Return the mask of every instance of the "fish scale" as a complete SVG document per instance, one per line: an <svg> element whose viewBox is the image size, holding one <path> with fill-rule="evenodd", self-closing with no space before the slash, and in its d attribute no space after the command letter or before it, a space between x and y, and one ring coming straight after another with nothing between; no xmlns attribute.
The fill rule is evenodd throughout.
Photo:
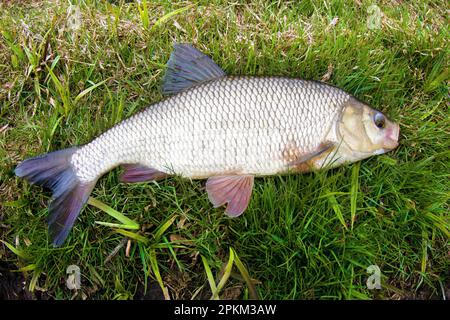
<svg viewBox="0 0 450 320"><path fill-rule="evenodd" d="M119 164L128 163L139 163L169 174L176 174L190 178L206 177L227 172L260 175L268 175L285 172L288 164L281 154L289 143L306 153L312 151L324 140L334 120L350 96L340 89L319 82L277 77L225 77L195 87L157 103L117 125L77 151L71 159L78 178L82 181L92 181Z"/></svg>

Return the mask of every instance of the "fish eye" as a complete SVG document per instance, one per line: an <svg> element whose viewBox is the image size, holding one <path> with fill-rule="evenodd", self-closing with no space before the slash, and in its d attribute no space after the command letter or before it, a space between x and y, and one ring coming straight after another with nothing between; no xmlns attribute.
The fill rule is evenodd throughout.
<svg viewBox="0 0 450 320"><path fill-rule="evenodd" d="M380 113L376 113L374 116L374 123L379 129L383 129L385 126L386 121L384 115Z"/></svg>

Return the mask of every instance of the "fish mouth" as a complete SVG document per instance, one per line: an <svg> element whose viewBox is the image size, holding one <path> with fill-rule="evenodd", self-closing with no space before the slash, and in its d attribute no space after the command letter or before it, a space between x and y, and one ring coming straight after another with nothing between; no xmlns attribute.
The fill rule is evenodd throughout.
<svg viewBox="0 0 450 320"><path fill-rule="evenodd" d="M398 124L393 124L395 125L391 128L387 129L386 135L384 143L383 149L390 150L395 149L399 144L398 142L400 129Z"/></svg>

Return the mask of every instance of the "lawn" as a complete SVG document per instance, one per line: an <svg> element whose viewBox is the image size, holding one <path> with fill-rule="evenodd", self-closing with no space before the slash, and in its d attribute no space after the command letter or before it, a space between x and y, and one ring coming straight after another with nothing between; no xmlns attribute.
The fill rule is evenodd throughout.
<svg viewBox="0 0 450 320"><path fill-rule="evenodd" d="M354 1L254 1L246 3L219 1L71 1L53 0L49 1L2 1L0 7L0 297L36 299L208 299L213 296L225 299L249 298L272 299L441 299L450 297L449 216L450 111L448 97L449 63L449 32L446 1L399 2L395 1ZM230 75L278 75L319 80L338 86L383 112L401 125L400 145L395 151L336 169L299 175L277 176L257 179L249 209L239 219L231 219L210 204L204 189L204 181L190 181L175 177L156 183L125 184L118 182L119 168L100 179L69 237L61 248L52 248L45 224L50 193L14 176L14 168L23 159L43 153L86 143L115 124L162 98L159 86L174 42L189 42L210 56ZM67 270L72 264L80 268L81 288L73 291L66 286ZM368 269L379 268L381 289L368 288L366 282L371 275Z"/></svg>

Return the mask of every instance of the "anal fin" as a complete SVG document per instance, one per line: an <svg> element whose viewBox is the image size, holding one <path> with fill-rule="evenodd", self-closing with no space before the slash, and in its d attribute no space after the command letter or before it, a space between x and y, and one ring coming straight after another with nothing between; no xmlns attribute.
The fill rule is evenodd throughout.
<svg viewBox="0 0 450 320"><path fill-rule="evenodd" d="M119 178L120 181L127 183L135 183L140 182L157 181L166 178L168 174L146 166L138 164L123 164L124 171Z"/></svg>
<svg viewBox="0 0 450 320"><path fill-rule="evenodd" d="M236 217L242 214L247 208L252 192L254 180L254 176L250 175L234 175L230 176L214 176L209 178L206 183L206 189L208 194L208 198L215 207L221 206L227 203L228 204L225 212L228 216Z"/></svg>

